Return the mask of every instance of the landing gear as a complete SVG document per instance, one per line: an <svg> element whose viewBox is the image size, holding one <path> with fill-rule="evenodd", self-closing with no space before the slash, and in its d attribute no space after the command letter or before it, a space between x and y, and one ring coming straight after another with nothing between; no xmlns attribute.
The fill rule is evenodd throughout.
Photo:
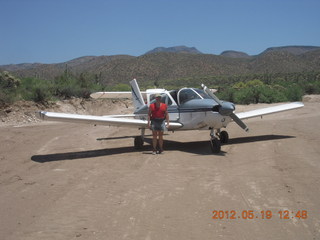
<svg viewBox="0 0 320 240"><path fill-rule="evenodd" d="M221 143L224 144L228 143L229 137L228 133L225 131L220 131L222 132L218 133L219 138Z"/></svg>
<svg viewBox="0 0 320 240"><path fill-rule="evenodd" d="M215 129L210 129L210 138L211 136L210 142L210 146L213 153L219 153L221 150L221 144L220 140L216 137L214 130Z"/></svg>
<svg viewBox="0 0 320 240"><path fill-rule="evenodd" d="M219 128L216 133L215 133L214 129L210 129L210 138L211 136L210 142L210 146L213 153L219 153L221 150L221 144L224 144L228 142L229 138L229 136L227 132L225 131L221 131L221 133Z"/></svg>
<svg viewBox="0 0 320 240"><path fill-rule="evenodd" d="M221 150L221 142L216 138L214 138L210 140L210 143L211 149L213 153L219 153Z"/></svg>
<svg viewBox="0 0 320 240"><path fill-rule="evenodd" d="M141 149L142 149L144 143L144 139L145 129L141 129L141 136L136 136L134 139L134 148L138 150Z"/></svg>

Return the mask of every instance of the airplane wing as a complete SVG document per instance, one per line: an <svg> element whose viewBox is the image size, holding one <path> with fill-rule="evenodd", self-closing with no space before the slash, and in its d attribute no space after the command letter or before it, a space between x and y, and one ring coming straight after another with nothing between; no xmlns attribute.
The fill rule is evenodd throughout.
<svg viewBox="0 0 320 240"><path fill-rule="evenodd" d="M236 113L237 117L241 119L246 119L271 114L284 111L291 110L303 107L305 105L301 102L294 102L292 103L284 104L276 106L259 109L245 112L240 113Z"/></svg>
<svg viewBox="0 0 320 240"><path fill-rule="evenodd" d="M125 118L123 114L121 117L105 116L82 115L51 112L40 111L36 113L37 117L43 120L54 121L64 122L79 123L92 124L112 126L122 126L138 128L147 128L147 120ZM169 130L175 130L183 126L181 123L174 122L170 122ZM131 117L131 115L127 115Z"/></svg>
<svg viewBox="0 0 320 240"><path fill-rule="evenodd" d="M109 99L113 99L126 98L131 99L132 97L132 92L95 92L90 94L90 97L96 99L100 98ZM146 98L146 92L144 91L142 92L141 93L143 98Z"/></svg>

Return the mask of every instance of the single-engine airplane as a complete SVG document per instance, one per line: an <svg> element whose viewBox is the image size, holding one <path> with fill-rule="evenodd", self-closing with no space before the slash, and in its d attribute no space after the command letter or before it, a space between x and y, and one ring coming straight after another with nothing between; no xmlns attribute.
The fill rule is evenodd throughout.
<svg viewBox="0 0 320 240"><path fill-rule="evenodd" d="M167 104L170 122L168 131L197 130L210 130L210 144L213 153L219 153L221 149L221 143L227 143L229 138L227 131L221 129L226 128L229 123L233 121L246 131L249 130L248 126L241 120L289 110L300 108L305 105L301 102L296 102L239 113L235 113L235 106L233 103L219 100L212 91L202 84L202 89L194 88L183 88L179 90L174 90L168 91L164 89L149 89L144 92L140 91L137 81L134 78L130 83L132 92L99 92L90 94L92 98L111 98L128 97L128 93L132 95L134 110L134 114L119 115L96 116L60 113L41 111L37 113L38 118L45 120L104 125L127 126L141 129L141 135L134 138L134 148L141 149L144 143L145 130L147 127L147 117L149 105L155 101L154 96L160 93L162 97L161 101Z"/></svg>

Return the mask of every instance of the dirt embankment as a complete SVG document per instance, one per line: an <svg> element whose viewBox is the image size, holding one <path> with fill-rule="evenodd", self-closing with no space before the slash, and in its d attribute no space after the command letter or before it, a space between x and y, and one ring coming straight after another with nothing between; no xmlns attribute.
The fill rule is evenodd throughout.
<svg viewBox="0 0 320 240"><path fill-rule="evenodd" d="M121 100L99 99L87 99L71 98L73 99L59 101L55 102L37 103L30 101L18 101L13 104L0 107L0 126L6 125L17 124L19 125L40 122L41 120L36 117L35 112L40 111L48 111L70 113L78 114L99 115L116 114L120 114L129 113L132 109L130 100Z"/></svg>

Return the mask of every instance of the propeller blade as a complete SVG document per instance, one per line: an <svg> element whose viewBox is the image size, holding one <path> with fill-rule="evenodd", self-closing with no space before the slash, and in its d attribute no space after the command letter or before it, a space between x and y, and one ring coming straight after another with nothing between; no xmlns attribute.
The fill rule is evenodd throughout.
<svg viewBox="0 0 320 240"><path fill-rule="evenodd" d="M203 84L201 85L204 91L212 98L213 98L221 107L222 103L218 98L218 97L214 95L212 91L211 92L209 88L208 88Z"/></svg>
<svg viewBox="0 0 320 240"><path fill-rule="evenodd" d="M249 129L245 123L239 118L238 117L236 114L233 113L229 115L239 126L247 132L248 130L249 132Z"/></svg>
<svg viewBox="0 0 320 240"><path fill-rule="evenodd" d="M218 99L218 97L214 95L212 91L209 89L203 84L201 85L204 91L220 105L219 112L220 114L224 115L229 116L243 129L247 132L249 129L247 126L237 115L233 113L234 109L234 105L230 103L222 102Z"/></svg>

